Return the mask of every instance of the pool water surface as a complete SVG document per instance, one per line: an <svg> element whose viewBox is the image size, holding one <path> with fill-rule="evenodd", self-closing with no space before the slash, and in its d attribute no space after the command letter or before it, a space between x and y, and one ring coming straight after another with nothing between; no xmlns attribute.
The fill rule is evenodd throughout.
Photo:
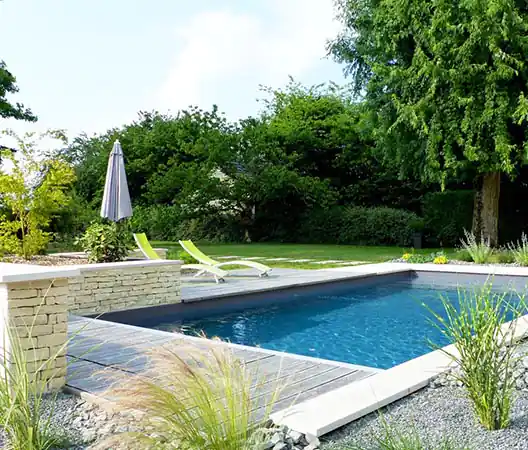
<svg viewBox="0 0 528 450"><path fill-rule="evenodd" d="M430 341L440 346L448 343L445 337L431 322L433 316L429 309L440 314L444 311L442 297L455 302L458 298L456 289L450 288L441 289L415 286L405 280L362 287L330 287L312 292L292 293L288 301L240 311L235 311L192 320L179 320L175 322L157 324L154 328L169 331L180 331L193 335L204 333L208 337L219 337L234 343L309 356L386 369L431 351Z"/></svg>

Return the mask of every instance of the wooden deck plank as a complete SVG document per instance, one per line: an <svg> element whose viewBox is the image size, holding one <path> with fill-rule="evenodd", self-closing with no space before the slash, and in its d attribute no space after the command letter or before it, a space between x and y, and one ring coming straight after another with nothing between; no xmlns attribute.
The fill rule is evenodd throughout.
<svg viewBox="0 0 528 450"><path fill-rule="evenodd" d="M124 376L143 373L148 366L148 351L158 346L169 344L184 357L194 348L204 350L223 344L214 343L206 339L198 339L181 335L91 319L72 317L70 327L72 341L68 349L69 361L67 385L75 389L103 397L114 380L108 375L121 371ZM277 353L250 347L229 346L236 357L246 364L252 377L251 391L255 406L256 415L265 413L265 405L278 385L282 387L279 398L274 407L275 411L344 385L372 375L377 370L348 365L310 358L298 357L284 353Z"/></svg>

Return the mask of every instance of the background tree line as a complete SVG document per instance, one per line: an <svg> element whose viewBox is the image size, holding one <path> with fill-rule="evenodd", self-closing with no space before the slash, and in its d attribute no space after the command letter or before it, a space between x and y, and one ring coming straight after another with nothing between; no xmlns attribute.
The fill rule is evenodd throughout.
<svg viewBox="0 0 528 450"><path fill-rule="evenodd" d="M293 82L284 90L268 90L261 114L230 123L215 106L210 110L190 108L171 116L155 112L142 112L135 122L93 137L80 136L60 155L74 165L77 176L69 208L52 222L53 229L66 235L78 233L97 215L108 154L116 137L122 141L126 156L130 188L135 207L134 226L155 238L197 238L234 241L251 240L396 244L409 244L414 231L424 232L430 245L456 245L464 228L472 228L477 238L483 237L495 245L518 238L526 223L527 158L528 80L528 5L518 0L468 0L461 2L410 0L334 0L343 31L327 45L330 54L342 65L351 82L347 90L331 84L306 88ZM2 62L0 66L0 116L35 120L31 111L3 100L7 93L16 92L15 80Z"/></svg>
<svg viewBox="0 0 528 450"><path fill-rule="evenodd" d="M77 176L70 206L53 224L55 231L67 234L77 234L96 218L102 194L109 152L115 139L121 140L125 154L128 180L134 208L133 226L156 239L180 239L184 237L222 241L272 241L410 245L413 231L424 231L430 245L456 245L465 228L471 228L473 201L471 174L446 183L446 192L441 192L440 183L426 182L420 177L402 173L399 163L385 159L376 142L376 127L365 101L355 101L349 90L333 85L305 87L293 82L283 90L266 90L261 114L232 123L215 107L208 111L192 107L173 116L143 111L135 122L93 137L81 136L62 152L75 167ZM504 238L518 237L520 227L510 227ZM507 189L523 190L522 177Z"/></svg>

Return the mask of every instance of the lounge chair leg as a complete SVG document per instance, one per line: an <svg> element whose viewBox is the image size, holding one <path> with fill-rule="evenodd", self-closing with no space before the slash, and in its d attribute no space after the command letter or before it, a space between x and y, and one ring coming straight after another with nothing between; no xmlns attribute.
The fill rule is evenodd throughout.
<svg viewBox="0 0 528 450"><path fill-rule="evenodd" d="M203 270L199 271L194 275L194 277L198 277L204 274L206 272Z"/></svg>

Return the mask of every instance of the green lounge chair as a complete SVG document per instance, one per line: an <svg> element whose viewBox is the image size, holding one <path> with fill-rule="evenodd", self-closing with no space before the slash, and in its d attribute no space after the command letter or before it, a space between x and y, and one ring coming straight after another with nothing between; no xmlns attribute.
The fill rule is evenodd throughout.
<svg viewBox="0 0 528 450"><path fill-rule="evenodd" d="M216 282L225 282L224 278L227 274L227 272L219 268L203 264L184 264L181 269L195 270L199 272L194 276L196 277L202 275L205 273L209 273L213 275ZM150 260L160 260L160 257L152 247L145 233L138 233L133 235L136 243L145 257Z"/></svg>
<svg viewBox="0 0 528 450"><path fill-rule="evenodd" d="M188 240L182 241L180 240L179 242L183 249L202 264L211 267L219 268L226 265L238 265L245 266L256 269L259 273L259 277L267 276L272 269L265 265L254 261L242 260L231 260L224 262L219 262L206 255L198 249L192 241Z"/></svg>

